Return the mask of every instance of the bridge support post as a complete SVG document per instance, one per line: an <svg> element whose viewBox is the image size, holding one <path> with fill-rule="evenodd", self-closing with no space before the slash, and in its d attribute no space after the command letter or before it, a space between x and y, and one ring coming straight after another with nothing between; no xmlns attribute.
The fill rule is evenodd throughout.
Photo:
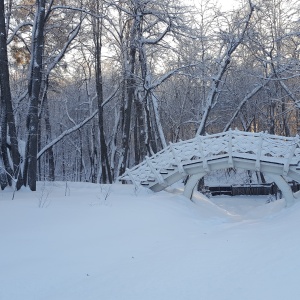
<svg viewBox="0 0 300 300"><path fill-rule="evenodd" d="M268 177L270 177L275 183L281 191L284 199L285 199L286 203L287 208L288 207L294 204L295 200L295 198L290 186L289 185L281 175L279 175L267 173Z"/></svg>
<svg viewBox="0 0 300 300"><path fill-rule="evenodd" d="M201 178L206 175L207 172L202 172L195 174L190 176L190 177L187 182L184 189L183 195L188 198L191 199L193 194L194 189L196 185Z"/></svg>

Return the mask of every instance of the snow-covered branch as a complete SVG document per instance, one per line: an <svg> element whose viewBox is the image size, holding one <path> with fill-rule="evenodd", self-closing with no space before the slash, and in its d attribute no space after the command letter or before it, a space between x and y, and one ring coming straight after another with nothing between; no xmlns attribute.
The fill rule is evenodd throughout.
<svg viewBox="0 0 300 300"><path fill-rule="evenodd" d="M143 38L141 41L142 44L154 45L160 42L166 35L170 30L171 25L168 25L164 31L164 32L161 33L157 38L153 39L147 38Z"/></svg>
<svg viewBox="0 0 300 300"><path fill-rule="evenodd" d="M70 6L56 5L58 6L53 6L51 9L51 11L62 9L60 10L69 10L81 12L96 18L104 18L105 16L100 14L96 14L90 11L83 8L81 8Z"/></svg>
<svg viewBox="0 0 300 300"><path fill-rule="evenodd" d="M47 71L47 75L49 75L52 70L61 60L64 56L69 46L79 33L81 26L81 20L74 29L69 33L69 37L67 41L64 45L60 52L55 58L48 66Z"/></svg>
<svg viewBox="0 0 300 300"><path fill-rule="evenodd" d="M52 147L56 144L66 136L78 130L79 129L91 120L97 115L98 111L98 109L91 114L91 115L81 122L73 127L66 130L57 137L38 152L37 157L37 159L39 159L41 155L45 153L48 149Z"/></svg>
<svg viewBox="0 0 300 300"><path fill-rule="evenodd" d="M187 68L196 66L199 64L190 64L188 65L184 65L186 66L179 67L166 73L162 76L159 78L149 86L146 86L147 91L148 90L150 90L154 89L160 85L165 81L180 71Z"/></svg>
<svg viewBox="0 0 300 300"><path fill-rule="evenodd" d="M33 26L33 23L31 22L24 22L20 24L13 30L13 31L11 35L7 40L7 45L9 45L17 34L20 29L27 26Z"/></svg>
<svg viewBox="0 0 300 300"><path fill-rule="evenodd" d="M73 126L73 127L66 130L57 137L43 148L43 149L40 150L37 156L37 159L39 159L41 155L43 155L48 149L52 147L66 136L76 131L82 127L91 120L98 114L98 109L96 109L91 115L78 124ZM118 89L117 89L103 102L102 107L106 104L112 99L113 99L116 94ZM67 114L69 118L69 119L73 124L75 123L73 119Z"/></svg>
<svg viewBox="0 0 300 300"><path fill-rule="evenodd" d="M224 131L230 130L229 129L232 123L240 111L247 101L248 101L253 97L264 87L269 83L272 77L269 77L266 81L256 87L249 93L245 96L241 102L240 102L231 118L225 126L223 130Z"/></svg>

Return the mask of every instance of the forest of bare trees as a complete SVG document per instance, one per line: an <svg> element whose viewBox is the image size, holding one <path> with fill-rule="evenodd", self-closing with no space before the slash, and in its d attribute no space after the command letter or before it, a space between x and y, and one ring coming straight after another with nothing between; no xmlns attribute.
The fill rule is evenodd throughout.
<svg viewBox="0 0 300 300"><path fill-rule="evenodd" d="M296 0L241 0L234 10L222 11L213 0L199 0L195 7L182 0L9 0L0 0L0 84L1 88L0 181L1 189L11 184L18 189L24 185L35 191L37 180L80 181L111 183L128 168L157 152L170 143L200 135L225 131L231 128L254 132L265 131L274 134L293 136L299 133L300 85L300 3Z"/></svg>

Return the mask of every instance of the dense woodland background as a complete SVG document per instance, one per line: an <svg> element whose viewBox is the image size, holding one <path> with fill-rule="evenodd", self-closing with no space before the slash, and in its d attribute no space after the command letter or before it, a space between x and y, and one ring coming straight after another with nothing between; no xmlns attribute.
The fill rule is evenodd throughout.
<svg viewBox="0 0 300 300"><path fill-rule="evenodd" d="M222 11L214 1L199 0L196 7L180 0L17 0L0 0L0 80L1 90L0 183L2 188L15 183L17 189L27 184L32 190L36 190L36 180L63 180L107 183L112 182L129 167L160 150L169 143L191 138L198 134L214 133L234 128L252 132L267 131L273 134L293 136L299 132L300 84L300 2L296 0L241 0L233 11Z"/></svg>

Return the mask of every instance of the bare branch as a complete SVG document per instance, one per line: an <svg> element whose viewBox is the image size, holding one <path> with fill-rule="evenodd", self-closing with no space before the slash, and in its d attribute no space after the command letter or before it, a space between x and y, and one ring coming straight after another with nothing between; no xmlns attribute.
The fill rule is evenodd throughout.
<svg viewBox="0 0 300 300"><path fill-rule="evenodd" d="M20 24L14 29L14 30L10 37L7 40L7 45L9 45L17 34L20 29L27 26L33 26L33 23L31 22L24 22Z"/></svg>
<svg viewBox="0 0 300 300"><path fill-rule="evenodd" d="M39 159L41 155L43 155L45 152L56 144L66 136L76 131L82 127L91 120L98 114L98 109L96 109L91 115L81 122L73 127L66 130L57 137L43 148L44 149L41 149L37 155L37 159ZM102 106L103 106L109 102L115 95L118 89L117 89L103 102ZM72 120L74 119L69 118Z"/></svg>
<svg viewBox="0 0 300 300"><path fill-rule="evenodd" d="M41 155L45 153L48 149L52 147L56 144L66 136L78 130L79 129L96 116L98 112L98 109L92 113L92 115L87 118L80 123L75 126L74 126L71 128L66 130L60 135L42 149L41 149L37 155L37 159L39 159Z"/></svg>
<svg viewBox="0 0 300 300"><path fill-rule="evenodd" d="M248 100L249 100L257 94L262 88L268 84L273 76L271 77L269 77L263 84L259 85L255 88L243 98L244 99L240 102L233 115L224 128L223 131L227 131L230 127L232 123L242 108Z"/></svg>

